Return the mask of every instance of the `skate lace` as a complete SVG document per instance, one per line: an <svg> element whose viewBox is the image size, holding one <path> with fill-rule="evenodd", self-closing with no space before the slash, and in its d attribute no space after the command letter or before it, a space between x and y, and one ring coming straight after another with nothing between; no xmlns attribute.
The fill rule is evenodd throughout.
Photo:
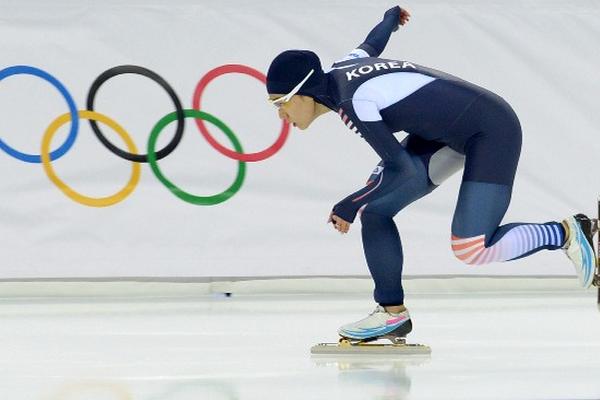
<svg viewBox="0 0 600 400"><path fill-rule="evenodd" d="M380 305L378 305L369 315L369 317L377 313L383 313L391 315L395 315L397 314L392 314L386 311L384 307ZM407 311L405 311L401 313L407 313Z"/></svg>
<svg viewBox="0 0 600 400"><path fill-rule="evenodd" d="M386 312L385 308L380 305L379 305L368 315L370 316L380 312L382 312L386 313Z"/></svg>

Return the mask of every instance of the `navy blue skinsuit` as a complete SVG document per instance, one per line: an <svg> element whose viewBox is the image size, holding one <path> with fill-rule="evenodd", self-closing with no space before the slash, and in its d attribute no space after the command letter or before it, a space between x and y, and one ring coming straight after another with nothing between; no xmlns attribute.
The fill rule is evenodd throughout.
<svg viewBox="0 0 600 400"><path fill-rule="evenodd" d="M366 186L348 196L334 206L333 213L351 223L361 210L362 236L366 260L375 283L375 301L385 306L403 304L404 296L401 281L403 258L400 236L392 218L405 206L429 193L455 172L464 167L460 190L452 224L451 245L456 257L468 264L482 264L522 258L543 249L553 250L561 248L566 237L560 222L500 224L509 204L521 148L521 128L518 118L508 103L490 91L449 74L406 61L377 58L383 50L392 32L398 25L400 8L396 7L386 12L384 19L369 34L365 42L343 59L333 64L327 75L327 97L318 100L335 111L350 130L364 138L382 160L371 175ZM401 130L409 134L400 144L393 134Z"/></svg>

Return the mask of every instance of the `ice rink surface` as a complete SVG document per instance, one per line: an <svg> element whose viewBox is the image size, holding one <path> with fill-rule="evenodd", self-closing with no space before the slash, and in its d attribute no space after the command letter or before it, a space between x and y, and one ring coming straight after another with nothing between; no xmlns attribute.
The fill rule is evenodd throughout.
<svg viewBox="0 0 600 400"><path fill-rule="evenodd" d="M8 400L131 400L285 399L600 399L600 313L596 308L594 292L566 292L526 294L522 292L486 294L414 295L406 300L416 326L408 341L427 344L433 349L430 357L345 356L312 358L308 349L318 342L337 340L337 326L365 317L375 306L369 296L277 295L203 296L182 298L24 299L5 299L0 302L1 398Z"/></svg>

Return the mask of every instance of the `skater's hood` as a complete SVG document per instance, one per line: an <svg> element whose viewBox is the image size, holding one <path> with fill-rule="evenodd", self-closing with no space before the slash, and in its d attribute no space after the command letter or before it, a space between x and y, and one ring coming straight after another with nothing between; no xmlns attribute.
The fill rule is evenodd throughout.
<svg viewBox="0 0 600 400"><path fill-rule="evenodd" d="M270 95L275 94L286 95L295 90L295 94L308 96L330 108L333 103L329 100L328 91L329 76L323 71L319 57L314 52L307 50L286 50L278 55L272 62L267 73L267 91Z"/></svg>

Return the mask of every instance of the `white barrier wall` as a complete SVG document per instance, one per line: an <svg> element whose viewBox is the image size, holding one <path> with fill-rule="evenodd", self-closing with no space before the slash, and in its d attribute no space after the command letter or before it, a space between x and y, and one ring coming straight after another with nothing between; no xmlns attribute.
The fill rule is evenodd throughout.
<svg viewBox="0 0 600 400"><path fill-rule="evenodd" d="M317 120L307 132L293 130L283 148L270 159L248 164L242 188L229 200L213 206L192 205L171 194L146 164L140 165L141 178L131 195L115 205L99 208L80 205L57 188L39 163L27 163L0 150L0 278L363 275L368 273L362 254L359 220L344 237L325 223L332 205L361 186L378 160L376 154L332 113ZM600 152L598 107L600 7L598 1L524 1L418 0L400 4L412 12L412 21L393 36L383 55L444 70L497 92L511 103L521 119L524 132L523 149L511 205L503 222L547 222L578 212L593 213L600 185L596 159ZM247 65L266 73L270 60L285 48L307 48L316 51L327 65L356 46L394 3L386 1L208 1L174 0L81 2L33 0L0 4L1 68L27 64L49 72L64 84L80 110L85 109L89 87L99 74L116 65L133 64L155 71L171 85L185 108L191 108L193 91L202 76L217 66L232 63ZM561 252L543 252L515 262L469 267L456 260L449 246L450 228L461 175L456 174L429 196L403 210L396 219L403 242L406 275L464 274L509 275L572 275L570 263ZM214 79L204 91L201 108L225 122L239 139L245 152L258 152L275 142L281 124L267 102L263 83L246 75L228 74ZM0 140L21 152L39 154L43 135L53 119L68 111L66 102L52 85L37 77L20 74L0 80ZM145 153L150 132L158 120L175 109L166 92L152 81L141 76L121 75L106 81L98 92L94 108L123 125L141 152ZM57 176L76 191L93 197L111 196L127 184L133 164L114 155L100 143L84 119L73 146L52 164ZM182 190L206 197L224 191L235 180L238 163L213 150L189 118L179 147L159 163L162 172ZM51 141L50 149L58 149L66 140L71 126L66 122ZM174 123L157 140L160 149L174 137ZM108 139L125 150L123 142L111 129L101 125ZM223 145L232 146L219 130L209 124L210 130Z"/></svg>

